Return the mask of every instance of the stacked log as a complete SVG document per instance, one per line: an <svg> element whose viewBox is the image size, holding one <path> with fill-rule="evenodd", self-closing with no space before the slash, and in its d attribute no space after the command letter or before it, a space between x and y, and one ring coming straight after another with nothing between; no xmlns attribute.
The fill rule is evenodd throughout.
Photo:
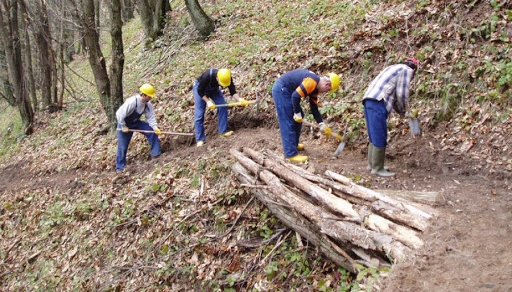
<svg viewBox="0 0 512 292"><path fill-rule="evenodd" d="M356 184L348 178L332 171L326 171L325 176L314 174L298 166L288 163L269 150L263 154L246 147L241 151L231 148L230 153L238 161L231 167L240 182L257 187L252 187L248 190L272 211L282 222L315 245L328 258L338 265L350 271L356 272L358 264L367 267L388 266L393 262L403 261L408 257L414 255L414 251L421 249L424 244L419 234L427 229L434 215L429 208L422 209L418 204L410 204L403 199L399 200Z"/></svg>

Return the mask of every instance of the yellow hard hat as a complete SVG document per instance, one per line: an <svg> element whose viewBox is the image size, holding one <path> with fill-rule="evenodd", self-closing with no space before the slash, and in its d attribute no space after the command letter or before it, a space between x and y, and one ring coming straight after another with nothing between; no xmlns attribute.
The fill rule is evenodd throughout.
<svg viewBox="0 0 512 292"><path fill-rule="evenodd" d="M231 73L229 69L227 69L223 68L218 71L217 75L219 83L222 87L226 87L230 85L231 83Z"/></svg>
<svg viewBox="0 0 512 292"><path fill-rule="evenodd" d="M330 72L332 73L328 73L328 78L329 76L331 84L331 88L330 92L333 92L339 88L340 84L340 78L338 74L334 73Z"/></svg>
<svg viewBox="0 0 512 292"><path fill-rule="evenodd" d="M155 91L153 86L149 84L144 84L140 87L140 91L146 95L151 97L155 97Z"/></svg>

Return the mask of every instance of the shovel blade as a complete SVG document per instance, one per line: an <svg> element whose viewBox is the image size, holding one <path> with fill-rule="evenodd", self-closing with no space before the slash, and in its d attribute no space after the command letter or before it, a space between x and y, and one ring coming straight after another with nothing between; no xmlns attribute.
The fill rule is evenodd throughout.
<svg viewBox="0 0 512 292"><path fill-rule="evenodd" d="M417 136L421 134L421 129L420 131L419 123L418 119L410 119L409 122L410 132L415 136Z"/></svg>
<svg viewBox="0 0 512 292"><path fill-rule="evenodd" d="M344 140L343 142L341 142L335 151L334 154L337 155L343 151L345 147L346 143Z"/></svg>

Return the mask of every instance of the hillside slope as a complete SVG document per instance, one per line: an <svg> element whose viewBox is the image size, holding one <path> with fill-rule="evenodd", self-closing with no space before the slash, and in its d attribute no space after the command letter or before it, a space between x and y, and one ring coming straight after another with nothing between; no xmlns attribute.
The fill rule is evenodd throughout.
<svg viewBox="0 0 512 292"><path fill-rule="evenodd" d="M512 180L510 86L512 75L510 53L510 3L490 1L359 1L352 3L327 0L291 1L216 1L203 7L219 24L215 34L206 42L198 41L183 6L174 7L165 36L147 49L137 22L127 26L125 93L135 93L141 81L154 83L161 97L155 103L161 130L192 132L193 106L191 87L194 79L209 67L231 67L237 88L243 98L262 100L258 108L231 109L229 125L236 135L225 139L216 136L216 118L213 113L206 114L207 147L198 149L190 138L162 137L163 156L150 161L145 140L137 135L129 148L127 173L117 176L114 171L116 135L98 133L106 121L97 102L72 104L64 112L40 117L36 133L22 142L16 152L3 157L0 172L0 261L0 290L253 291L510 291L512 224ZM349 128L350 140L341 159L332 156L336 143L305 129L302 137L312 161L305 168L320 173L327 169L340 172L373 189L437 191L445 198L434 206L441 213L434 227L422 236L427 245L423 253L384 272L367 269L353 276L322 258L315 248L300 240L242 188L231 175L229 148L248 146L281 152L280 137L269 90L279 74L303 66L323 74L334 70L344 77L341 91L322 98L322 112L333 129ZM369 82L383 67L407 56L415 56L422 62L413 87L412 106L420 111L423 136L415 139L407 131L407 122L394 116L390 120L389 164L399 175L387 180L371 176L366 170L366 139L360 98ZM248 241L254 248L243 247Z"/></svg>

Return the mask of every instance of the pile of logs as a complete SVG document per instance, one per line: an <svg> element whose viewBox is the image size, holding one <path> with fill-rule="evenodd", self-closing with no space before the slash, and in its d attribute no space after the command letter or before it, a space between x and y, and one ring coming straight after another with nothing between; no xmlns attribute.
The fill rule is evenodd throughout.
<svg viewBox="0 0 512 292"><path fill-rule="evenodd" d="M341 267L354 272L358 270L358 265L369 267L388 266L392 263L402 261L416 253L424 244L419 234L426 230L435 214L431 208L380 193L356 184L348 178L332 171L326 171L324 176L316 175L296 165L288 163L272 152L267 151L263 154L249 148L243 148L242 152L236 149L229 150L237 161L232 168L238 180L248 187L251 193L270 209L276 217L322 251L325 256Z"/></svg>

